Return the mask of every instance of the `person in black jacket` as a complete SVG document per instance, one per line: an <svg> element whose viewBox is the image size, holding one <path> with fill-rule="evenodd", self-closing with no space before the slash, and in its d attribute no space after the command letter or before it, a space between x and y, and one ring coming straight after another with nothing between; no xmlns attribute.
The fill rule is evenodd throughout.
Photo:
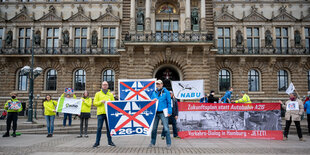
<svg viewBox="0 0 310 155"><path fill-rule="evenodd" d="M211 103L218 103L219 102L219 98L215 97L214 98L215 92L212 90L210 93L210 94L208 98L208 102Z"/></svg>
<svg viewBox="0 0 310 155"><path fill-rule="evenodd" d="M169 118L169 124L172 124L173 130L173 134L174 138L181 138L178 135L178 133L176 123L177 123L176 121L178 118L178 101L179 103L178 99L175 98L173 93L174 92L170 91L171 98L172 114ZM164 140L165 137L164 128L161 135L162 140Z"/></svg>

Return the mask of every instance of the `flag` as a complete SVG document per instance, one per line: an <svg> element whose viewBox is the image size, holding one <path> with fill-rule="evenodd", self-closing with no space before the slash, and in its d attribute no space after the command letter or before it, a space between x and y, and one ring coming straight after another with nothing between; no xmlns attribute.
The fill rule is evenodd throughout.
<svg viewBox="0 0 310 155"><path fill-rule="evenodd" d="M289 87L287 88L286 92L288 95L294 92L295 88L293 84L294 83L290 83Z"/></svg>
<svg viewBox="0 0 310 155"><path fill-rule="evenodd" d="M76 114L80 114L81 112L82 100L78 99L69 98L61 97L63 98L59 98L56 110L58 112L65 113Z"/></svg>
<svg viewBox="0 0 310 155"><path fill-rule="evenodd" d="M192 81L172 81L172 87L174 94L174 96L178 99L198 99L203 97L204 95L204 93L203 80L194 80Z"/></svg>

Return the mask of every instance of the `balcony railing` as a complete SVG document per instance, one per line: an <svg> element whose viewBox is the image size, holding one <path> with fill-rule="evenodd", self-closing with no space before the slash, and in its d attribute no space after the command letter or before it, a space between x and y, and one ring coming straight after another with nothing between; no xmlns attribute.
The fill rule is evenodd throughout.
<svg viewBox="0 0 310 155"><path fill-rule="evenodd" d="M79 48L73 47L63 47L59 48L34 48L34 54L39 55L119 55L119 53L117 50L117 48L89 48L77 47ZM31 48L1 48L0 50L0 54L3 55L14 55L19 54L24 55L31 54Z"/></svg>
<svg viewBox="0 0 310 155"><path fill-rule="evenodd" d="M217 54L224 55L241 55L239 54L246 55L285 55L310 55L310 48L264 48L257 47L253 48L220 48L219 46Z"/></svg>
<svg viewBox="0 0 310 155"><path fill-rule="evenodd" d="M213 34L194 33L187 34L185 33L153 33L151 34L126 34L125 37L125 43L128 42L212 42L213 40Z"/></svg>

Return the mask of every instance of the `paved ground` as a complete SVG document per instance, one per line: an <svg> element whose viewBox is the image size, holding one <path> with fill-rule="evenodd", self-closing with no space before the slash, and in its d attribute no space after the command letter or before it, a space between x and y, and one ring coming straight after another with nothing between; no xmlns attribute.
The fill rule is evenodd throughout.
<svg viewBox="0 0 310 155"><path fill-rule="evenodd" d="M11 137L7 138L0 138L0 154L6 155L11 154L24 154L47 155L51 154L68 155L109 154L117 155L118 154L128 155L133 154L283 154L309 154L310 150L310 136L303 136L308 141L302 142L298 141L297 135L290 135L288 141L263 140L247 139L172 139L172 147L170 151L166 149L165 141L160 139L159 136L156 147L149 149L147 147L150 141L150 137L121 137L113 138L114 143L118 146L114 147L107 146L105 134L102 138L100 147L96 148L91 148L95 141L95 134L91 134L89 138L76 138L76 135L56 135L52 138L46 138L45 135L36 135L26 134L15 138Z"/></svg>

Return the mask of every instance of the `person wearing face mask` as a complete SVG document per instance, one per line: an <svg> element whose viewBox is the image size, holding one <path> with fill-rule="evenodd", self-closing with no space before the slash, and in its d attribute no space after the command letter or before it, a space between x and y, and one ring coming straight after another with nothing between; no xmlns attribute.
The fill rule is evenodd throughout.
<svg viewBox="0 0 310 155"><path fill-rule="evenodd" d="M54 124L55 117L56 113L57 101L54 101L52 100L50 95L47 95L44 102L43 103L44 109L44 113L47 124L47 127L48 133L47 137L51 137L53 136Z"/></svg>
<svg viewBox="0 0 310 155"><path fill-rule="evenodd" d="M169 118L172 114L171 99L170 92L164 87L163 86L163 82L160 80L158 80L154 83L156 83L156 91L154 91L151 98L155 101L158 101L158 106L157 111L155 115L153 127L151 134L151 142L148 147L151 148L155 146L156 142L158 125L160 119L162 121L164 129L166 139L167 149L171 149L171 140L169 127L168 122L168 116ZM168 113L166 117L165 114L164 114L167 110L168 112Z"/></svg>
<svg viewBox="0 0 310 155"><path fill-rule="evenodd" d="M294 121L297 130L298 136L300 141L304 141L303 138L301 128L300 126L301 116L303 114L304 106L302 101L297 98L297 94L295 93L291 93L290 95L290 99L284 103L282 101L278 101L280 102L282 106L286 111L285 115L286 123L284 131L284 136L283 140L286 141L288 138L289 129L292 121Z"/></svg>
<svg viewBox="0 0 310 155"><path fill-rule="evenodd" d="M82 103L80 118L80 135L76 138L81 138L83 133L83 125L85 120L84 136L86 138L88 138L87 132L88 126L88 119L89 119L91 115L90 114L92 102L92 100L89 96L89 94L86 90L83 94L83 95L82 99L81 97Z"/></svg>
<svg viewBox="0 0 310 155"><path fill-rule="evenodd" d="M8 137L10 136L9 132L11 128L11 124L13 121L13 132L12 136L15 137L16 137L17 124L18 116L18 112L22 111L22 107L23 108L20 101L15 97L17 97L17 93L13 92L9 95L11 95L11 99L7 101L4 107L5 111L6 109L8 113L6 124L7 124L7 132L2 136L4 137Z"/></svg>
<svg viewBox="0 0 310 155"><path fill-rule="evenodd" d="M212 90L210 93L210 94L208 98L209 103L218 103L219 99L220 98L214 97L215 93L216 92Z"/></svg>

